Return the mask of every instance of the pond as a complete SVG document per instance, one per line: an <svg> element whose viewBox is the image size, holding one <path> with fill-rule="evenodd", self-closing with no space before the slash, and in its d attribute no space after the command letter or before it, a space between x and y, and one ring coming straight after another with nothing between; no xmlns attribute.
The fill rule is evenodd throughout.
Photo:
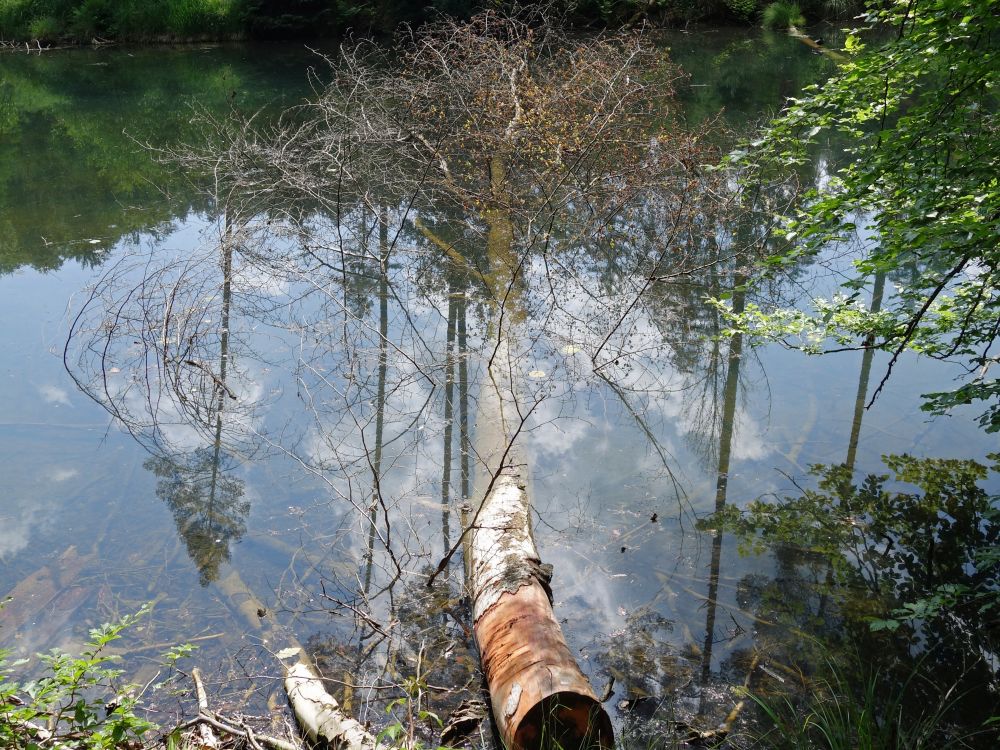
<svg viewBox="0 0 1000 750"><path fill-rule="evenodd" d="M476 402L499 322L478 289L497 283L462 246L462 221L380 198L335 219L302 203L276 211L274 232L259 217L280 204L253 209L255 224L154 149L200 141L207 118L262 109L262 121L312 95L326 63L302 46L208 45L174 49L104 49L3 56L0 72L0 296L4 334L0 363L0 457L5 493L0 509L0 593L14 597L0 613L0 644L19 655L80 645L89 628L155 602L121 647L134 682L146 685L154 719L170 722L184 688L159 657L173 644L190 642L219 699L273 707L284 698L272 652L297 639L314 654L349 711L378 728L405 678L417 675L442 714L481 684L459 549L430 589L423 584L458 542L476 490ZM984 462L997 443L976 426L973 412L932 419L919 410L921 394L945 387L956 373L948 365L904 357L869 410L863 408L885 372L887 356L853 353L816 357L721 335L727 322L707 298L796 300L833 289L850 263L849 247L766 288L743 288L747 267L714 237L711 264L694 254L672 273L621 246L525 259L504 287L528 415L517 440L528 467L535 540L543 561L552 565L554 608L570 647L619 727L645 738L715 728L729 717L744 685L763 695L815 691L823 667L848 656L891 670L921 652L942 685L959 684L970 727L989 713L998 686L995 625L972 634L964 621L870 632L869 620L888 617L894 597L969 574L963 534L993 535L977 487L997 493L998 477L949 458ZM674 83L687 126L745 132L830 69L828 60L788 37L726 29L664 35L662 43L689 76ZM840 156L829 143L803 180L823 180ZM786 499L793 512L738 515L758 499ZM911 455L893 466L903 481L859 484L866 474L890 474L882 455ZM912 500L915 485L953 499L939 512ZM647 293L637 272L663 276ZM738 222L730 236L757 231Z"/></svg>

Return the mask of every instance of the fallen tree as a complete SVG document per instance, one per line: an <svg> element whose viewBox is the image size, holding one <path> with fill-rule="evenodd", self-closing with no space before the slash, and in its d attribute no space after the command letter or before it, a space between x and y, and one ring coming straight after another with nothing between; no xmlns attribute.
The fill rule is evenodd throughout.
<svg viewBox="0 0 1000 750"><path fill-rule="evenodd" d="M358 722L344 713L339 704L325 688L321 678L308 661L305 653L300 647L294 646L279 653L279 657L296 658L293 663L284 663L285 673L284 685L292 708L301 729L310 741L345 750L377 750L382 747L372 735Z"/></svg>
<svg viewBox="0 0 1000 750"><path fill-rule="evenodd" d="M448 313L448 351L486 347L476 437L482 477L475 493L461 496L482 499L458 541L450 540L448 479L442 482L442 537L447 551L429 585L464 545L475 606L474 627L500 733L509 747L612 745L611 724L567 646L551 608L548 578L532 538L526 467L516 438L531 410L519 402L515 335L558 350L587 350L596 380L611 382L631 354L626 344L652 285L695 273L715 263L719 177L698 167L713 153L673 115L673 83L680 74L641 33L572 39L544 16L525 10L521 17L484 13L465 24L442 22L405 38L401 49L386 51L364 44L344 48L331 63L331 81L314 101L289 111L275 126L207 121L213 144L175 156L181 165L213 174L220 204L237 204L234 214L246 219L231 263L296 288L294 307L262 298L248 307L272 328L294 332L304 344L291 364L325 449L319 458L281 446L353 506L369 535L362 595L374 600L406 574L395 518L406 509L388 481L382 445L396 442L393 452L428 423L423 412L440 383L433 342L418 328L404 299L461 299L463 309L484 310L488 330L467 332L454 307ZM100 364L92 381L115 414L124 415L124 395L104 390L109 365L124 372L105 338L132 347L133 337L113 337L95 323ZM167 389L193 384L234 410L197 359L177 358ZM418 411L396 419L400 435L383 438L386 411L418 392L430 391ZM166 347L163 324L137 333L154 353ZM370 501L359 502L338 484L344 479L372 486ZM181 340L213 352L204 324ZM599 281L627 279L624 293L594 293ZM370 594L373 566L384 564L387 581ZM378 288L378 324L368 321L366 301ZM192 300L190 320L205 322L200 297ZM446 425L451 424L449 376L444 375ZM135 320L158 319L171 307L165 303ZM590 301L580 310L569 302L579 295ZM399 305L401 314L390 324L389 307ZM450 454L445 450L443 475L450 476ZM563 339L570 318L575 339ZM186 418L219 411L189 410ZM375 450L365 435L373 426ZM229 401L246 398L233 388Z"/></svg>
<svg viewBox="0 0 1000 750"><path fill-rule="evenodd" d="M571 653L552 610L546 569L532 539L526 469L515 439L530 411L519 403L513 344L516 335L540 336L531 310L552 307L552 299L531 299L533 293L557 295L552 279L532 286L530 276L551 263L568 278L574 279L580 247L596 254L596 263L633 267L639 284L631 301L614 302L591 320L602 342L591 354L596 369L618 360L611 352L626 333L627 319L653 282L701 267L696 252L715 231L710 220L718 202L699 166L706 152L695 134L671 122L673 82L680 75L640 33L572 40L543 17L527 12L518 18L485 12L466 24L446 22L422 30L391 55L364 45L344 48L332 65L332 81L318 100L290 114L270 133L220 128L228 147L218 172L233 192L273 213L275 204L304 198L337 221L328 238L302 222L290 222L308 250L301 273L309 277L347 268L347 255L368 247L366 238L354 246L344 229L378 216L380 289L389 288L389 251L397 264L410 240L415 265L430 277L431 288L447 275L449 294L458 288L490 310L489 332L482 332L489 360L480 390L476 437L481 479L473 495L482 502L427 583L432 583L463 545L474 606L474 630L501 737L510 748L612 746L611 723ZM370 519L394 564L393 579L403 573L392 552L380 447L369 462L375 488ZM303 262L299 255L267 252L258 261L286 270ZM313 249L331 246L321 263ZM374 276L374 258L368 249L367 270ZM379 352L386 351L385 333L379 333ZM380 292L380 312L387 301L386 291Z"/></svg>
<svg viewBox="0 0 1000 750"><path fill-rule="evenodd" d="M484 499L474 514L466 538L467 575L473 601L474 630L489 688L497 727L507 747L521 749L544 747L613 747L611 722L570 651L552 609L550 582L551 567L542 564L532 535L526 465L515 441L530 411L519 401L516 382L517 365L510 357L508 340L502 335L480 391L476 433L476 443L481 464L476 495Z"/></svg>
<svg viewBox="0 0 1000 750"><path fill-rule="evenodd" d="M274 654L282 665L285 690L292 710L303 734L311 742L342 750L380 750L381 746L373 735L343 710L338 702L327 690L320 676L305 650L293 635L279 631L267 609L246 584L234 568L217 583L236 614L241 617L249 628L260 632L265 642L273 647L283 642L288 645ZM202 687L198 693L200 716L208 710ZM279 747L269 742L272 747Z"/></svg>

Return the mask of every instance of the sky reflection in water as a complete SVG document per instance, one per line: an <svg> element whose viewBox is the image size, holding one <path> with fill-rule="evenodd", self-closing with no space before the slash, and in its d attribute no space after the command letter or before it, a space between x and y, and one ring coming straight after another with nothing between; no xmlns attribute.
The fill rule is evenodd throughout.
<svg viewBox="0 0 1000 750"><path fill-rule="evenodd" d="M204 218L211 206L188 191L182 177L146 160L121 133L123 123L139 141L184 135L189 119L176 104L196 100L221 109L235 92L246 108L305 95L310 56L296 50L224 48L180 51L78 52L43 58L11 57L0 78L0 102L17 117L4 120L0 153L0 297L6 337L0 360L0 451L6 498L0 509L0 590L18 597L0 618L0 642L23 652L78 642L88 626L158 600L140 645L204 637L203 664L217 658L228 673L274 669L253 645L267 636L241 617L230 581L233 570L279 621L360 680L377 675L384 652L359 662L372 634L337 602L384 585L393 564L384 551L369 552L370 469L367 450L375 438L379 311L377 283L359 282L347 304L360 359L347 368L337 326L316 307L294 305L304 279L284 279L257 265L238 265L231 292L231 384L239 403L257 407L237 420L225 408L227 442L184 425L184 404L160 401L165 425L150 454L109 424L107 414L73 387L60 362L68 309L79 310L81 290L127 251L150 257L202 258L205 286L217 291L204 305L219 315L227 304L209 274L220 272L207 244L224 229ZM682 715L703 711L717 723L732 705L721 686L742 683L753 646L790 659L815 657L805 645L776 649L773 642L837 628L837 616L822 623L822 565L782 553L740 556L734 536L694 529L697 517L771 493L789 494L810 465L843 463L849 453L861 356L810 359L772 347L730 358L731 341L706 341L701 335L720 323L700 300L732 283L732 275L668 289L629 322L635 348L649 348L623 380L626 391L595 382L584 350L592 347L572 321L588 302L574 299L522 361L529 386L544 396L527 434L538 547L553 566L556 615L595 684L615 675L617 699L676 698ZM441 504L444 420L443 376L450 301L469 319L468 350L482 348L481 314L448 296L449 285L426 289L403 262L392 271L395 301L389 318L382 493L393 500L393 548L407 571L432 569L458 529L460 435L453 430L451 509ZM726 118L737 128L773 109L821 70L823 62L781 37L752 41L694 34L671 37L676 57L692 74L684 99L692 121L726 106ZM947 382L949 370L907 359L862 422L855 469L882 472L881 453L977 458L995 447L966 415L930 421L918 411L919 395ZM421 587L402 582L394 614L385 595L374 600L372 617L443 647L433 680L460 682L474 662L463 650L458 566L430 603ZM779 579L788 598L799 597L811 618L774 624L765 589ZM111 388L142 400L141 371L111 372ZM294 325L277 326L275 310L297 312ZM432 389L418 365L436 368L438 387ZM353 416L330 393L356 398ZM875 356L872 377L880 378L884 359ZM473 391L479 368L469 361ZM343 380L349 370L364 382Z"/></svg>

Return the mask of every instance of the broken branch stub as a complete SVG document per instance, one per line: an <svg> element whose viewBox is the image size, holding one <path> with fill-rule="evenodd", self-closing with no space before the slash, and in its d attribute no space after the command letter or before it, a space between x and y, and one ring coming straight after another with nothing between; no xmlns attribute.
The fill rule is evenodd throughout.
<svg viewBox="0 0 1000 750"><path fill-rule="evenodd" d="M570 651L552 609L549 587L551 568L541 564L531 530L526 467L512 443L520 429L523 411L518 409L517 394L510 374L515 371L506 342L501 340L480 393L476 433L477 450L485 465L478 478L483 501L473 518L467 546L469 581L474 603L474 630L489 688L495 720L505 745L513 750L559 747L568 750L580 748L611 748L614 742L610 720Z"/></svg>

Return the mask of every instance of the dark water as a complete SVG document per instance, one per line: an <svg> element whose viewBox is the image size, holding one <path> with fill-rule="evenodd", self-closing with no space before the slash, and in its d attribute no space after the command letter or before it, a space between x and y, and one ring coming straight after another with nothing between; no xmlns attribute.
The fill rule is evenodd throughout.
<svg viewBox="0 0 1000 750"><path fill-rule="evenodd" d="M158 162L136 144L162 146L199 140L198 111L278 109L307 97L316 56L299 47L208 47L187 49L76 51L0 58L0 306L3 323L0 402L0 592L15 596L0 618L0 643L21 653L80 644L89 627L156 601L144 624L126 640L138 683L152 679L164 644L191 641L221 694L263 702L281 691L268 649L286 646L289 632L321 655L327 670L355 687L340 694L362 719L384 723L377 704L389 694L365 686L396 684L419 667L430 685L476 688L475 658L466 639L459 562L430 594L421 582L458 534L461 493L460 383L446 353L484 347L483 311L461 283L429 266L426 253L400 251L393 261L383 323L378 280L361 273L336 289L252 263L236 266L229 292L223 291L216 240L226 232L226 222L182 170ZM957 626L871 635L865 618L888 616L875 600L907 584L875 532L843 548L777 532L762 546L710 515L769 497L809 498L811 465L849 464L857 476L887 473L881 455L983 460L997 442L976 429L971 412L931 420L919 410L920 394L947 386L954 370L906 356L870 411L856 408L884 374L885 358L847 354L819 358L731 339L712 340L724 323L702 298L730 290L741 271L732 268L651 294L621 342L622 369L605 382L589 372L594 333L578 326L588 303L572 300L523 351L527 380L540 400L524 439L531 466L536 539L544 561L554 564L555 613L597 690L613 676L616 718L653 715L711 728L725 719L749 673L761 693L808 688L810 676L842 651L915 653L943 638L931 666L970 691L973 717L995 687L996 652ZM689 74L679 91L689 123L717 117L731 130L747 129L827 69L825 60L785 37L719 31L673 35L664 41ZM123 303L140 299L161 310L171 288L188 332L214 331L210 351L224 350L229 372L223 410L194 393L206 384L190 375L188 401L169 396L145 345L151 323ZM105 363L98 393L114 394L133 435L78 389L62 364L69 330L77 334L67 353L74 376L93 387L94 362ZM385 519L370 537L372 446L378 441ZM792 291L829 290L838 282L835 266L802 269ZM95 281L116 268L98 296L122 306L86 305ZM610 278L603 293L611 310L628 285ZM126 336L105 347L108 310ZM815 179L837 158L832 151L817 154ZM473 395L481 369L471 357L466 381ZM165 688L149 697L161 709L176 701ZM137 285L150 268L163 268L150 290ZM935 464L931 468L954 479L963 467ZM386 364L382 391L378 388L380 343ZM996 493L1000 484L992 474L978 483ZM962 552L955 548L950 565L962 574ZM912 549L929 540L910 528ZM987 533L974 517L967 529Z"/></svg>

